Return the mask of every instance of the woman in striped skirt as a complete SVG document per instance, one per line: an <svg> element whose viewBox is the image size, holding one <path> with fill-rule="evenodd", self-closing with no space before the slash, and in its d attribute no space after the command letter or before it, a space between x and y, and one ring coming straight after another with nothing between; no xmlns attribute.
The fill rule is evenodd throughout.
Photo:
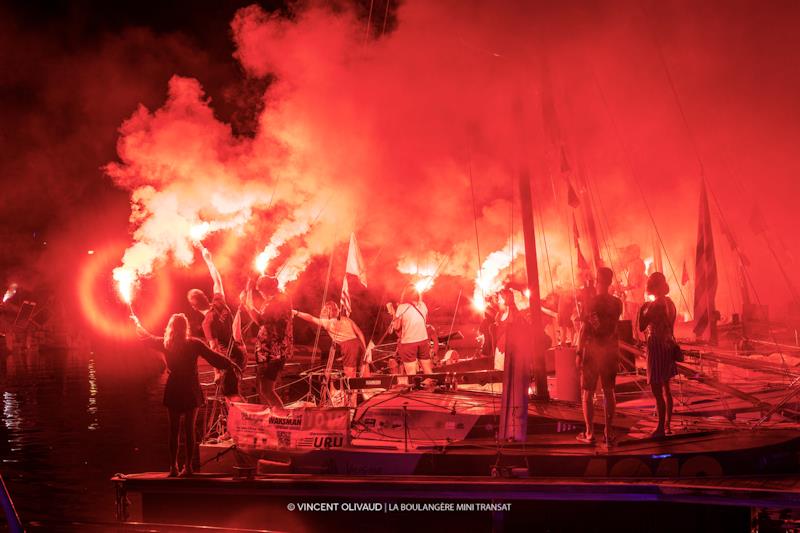
<svg viewBox="0 0 800 533"><path fill-rule="evenodd" d="M668 296L669 288L665 276L660 272L655 272L649 276L647 283L647 292L654 300L646 302L639 311L639 328L642 332L647 331L647 379L655 398L658 416L658 425L652 436L661 438L666 434L671 434L670 425L673 406L673 401L670 388L670 379L678 373L674 358L674 348L675 344L673 330L676 317L676 306Z"/></svg>

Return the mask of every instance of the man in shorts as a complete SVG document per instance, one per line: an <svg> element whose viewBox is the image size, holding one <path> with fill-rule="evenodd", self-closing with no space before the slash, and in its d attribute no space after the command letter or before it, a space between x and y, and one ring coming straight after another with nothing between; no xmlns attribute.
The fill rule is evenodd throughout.
<svg viewBox="0 0 800 533"><path fill-rule="evenodd" d="M429 337L426 325L428 311L420 292L416 303L408 296L416 290L412 284L402 293L401 302L393 312L392 328L398 332L398 344L397 353L403 365L406 375L416 375L418 363L422 368L423 373L432 374L433 368L430 351Z"/></svg>
<svg viewBox="0 0 800 533"><path fill-rule="evenodd" d="M581 317L583 325L578 343L576 363L581 371L582 404L586 430L577 437L580 442L594 443L595 439L593 430L594 396L599 380L604 393L605 427L605 437L608 444L613 443L613 418L616 404L615 397L615 381L618 368L619 350L617 334L617 325L623 309L621 300L610 294L609 289L613 281L613 273L609 268L601 267L597 274L597 292L587 303Z"/></svg>

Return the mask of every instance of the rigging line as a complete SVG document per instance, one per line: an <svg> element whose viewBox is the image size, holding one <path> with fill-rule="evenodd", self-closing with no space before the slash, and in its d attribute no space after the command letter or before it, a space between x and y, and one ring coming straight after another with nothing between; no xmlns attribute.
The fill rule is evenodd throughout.
<svg viewBox="0 0 800 533"><path fill-rule="evenodd" d="M539 229L542 233L542 243L544 243L544 257L547 264L547 277L550 281L550 292L555 292L556 288L553 282L553 268L550 263L550 249L547 244L547 234L544 230L544 212L541 205L534 199L534 207L539 213Z"/></svg>
<svg viewBox="0 0 800 533"><path fill-rule="evenodd" d="M569 213L565 214L567 232L570 267L570 280L572 288L572 297L575 303L577 310L578 302L578 298L572 254L572 243L573 241L571 233L571 226L569 223ZM549 175L554 203L557 210L560 203L558 199L557 190L553 173L550 171Z"/></svg>
<svg viewBox="0 0 800 533"><path fill-rule="evenodd" d="M705 175L703 162L701 158L697 141L691 128L682 102L679 96L660 41L651 16L650 17L640 1L639 5L644 17L647 21L650 27L651 32L663 69L681 117L685 129L699 166L701 177L705 183L720 213L720 218L725 230L733 237L730 227L726 220L720 203L712 187ZM791 292L794 299L798 301L798 297L794 289L788 281L788 277L785 276ZM775 257L776 262L780 264L777 256L768 244L768 247Z"/></svg>
<svg viewBox="0 0 800 533"><path fill-rule="evenodd" d="M735 311L736 307L734 297L733 289L730 280L730 276L728 266L728 261L722 261L722 267L723 273L728 289L731 307L731 312Z"/></svg>
<svg viewBox="0 0 800 533"><path fill-rule="evenodd" d="M482 263L480 251L477 218L477 209L472 168L471 151L468 149L468 169L473 211L473 218L476 242L478 265L478 277L479 287L481 290L481 295L485 297L482 280Z"/></svg>
<svg viewBox="0 0 800 533"><path fill-rule="evenodd" d="M615 277L619 284L619 277L621 274L621 269L616 268L621 266L618 256L616 266L612 249L616 250L617 246L611 230L610 221L599 193L599 189L594 178L590 174L586 179L587 191L589 195L590 208L597 213L600 220L600 232L609 262L615 273ZM594 207L599 205L599 209ZM611 246L608 245L610 240Z"/></svg>
<svg viewBox="0 0 800 533"><path fill-rule="evenodd" d="M539 225L545 252L545 258L547 265L549 279L551 288L551 292L555 292L548 244L543 222L543 209L537 195L532 195L532 200L534 207L538 212Z"/></svg>
<svg viewBox="0 0 800 533"><path fill-rule="evenodd" d="M578 298L572 249L574 240L574 237L572 233L572 227L569 222L569 212L566 212L565 215L567 231L567 235L569 240L568 244L570 271L570 279L572 287L572 293L576 306L576 310L578 307ZM559 205L555 182L551 173L550 177L551 181L551 186L555 205Z"/></svg>
<svg viewBox="0 0 800 533"><path fill-rule="evenodd" d="M515 190L515 185L513 173L510 173L511 181L511 188L510 211L510 254L512 258L510 266L510 270L511 280L514 276L514 214Z"/></svg>
<svg viewBox="0 0 800 533"><path fill-rule="evenodd" d="M667 63L660 40L651 16L649 16L641 0L639 6L645 19L650 28L651 34L662 66L667 80L675 101L685 129L699 167L701 177L705 180L705 176L704 167L695 137L689 123L681 100L679 97L672 75Z"/></svg>
<svg viewBox="0 0 800 533"><path fill-rule="evenodd" d="M592 67L591 73L602 102L611 123L617 139L622 149L631 174L632 180L641 197L646 210L666 259L682 300L693 320L692 310L690 310L683 290L669 254L654 218L652 211L639 181L639 176L633 163L630 153L630 149L622 136L617 123L610 111L605 95L593 68Z"/></svg>
<svg viewBox="0 0 800 533"><path fill-rule="evenodd" d="M386 30L388 18L390 4L390 0L386 0L386 6L383 23L381 33L381 38L384 35Z"/></svg>
<svg viewBox="0 0 800 533"><path fill-rule="evenodd" d="M324 307L328 294L332 270L333 259L336 248L335 244L332 248L329 259L329 263L326 276L326 282L324 288L322 302L320 308ZM317 326L314 343L312 351L311 363L312 367L315 364L316 354L321 333L322 326L320 322Z"/></svg>
<svg viewBox="0 0 800 533"><path fill-rule="evenodd" d="M369 11L364 40L364 46L366 46L369 38L371 26L371 20L373 12L374 4L374 0L370 0L370 4Z"/></svg>
<svg viewBox="0 0 800 533"><path fill-rule="evenodd" d="M445 354L449 348L449 346L456 318L459 308L461 298L463 290L464 289L460 288L457 300L455 309L451 323L445 348Z"/></svg>
<svg viewBox="0 0 800 533"><path fill-rule="evenodd" d="M309 230L316 225L317 222L328 206L333 197L333 192L328 198L325 203L315 217L314 217L309 225ZM289 261L287 260L275 274L276 279L288 265Z"/></svg>

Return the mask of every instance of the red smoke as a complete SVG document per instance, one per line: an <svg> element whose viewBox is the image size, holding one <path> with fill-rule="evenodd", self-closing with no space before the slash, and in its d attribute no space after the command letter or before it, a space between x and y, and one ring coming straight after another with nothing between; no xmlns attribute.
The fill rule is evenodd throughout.
<svg viewBox="0 0 800 533"><path fill-rule="evenodd" d="M206 220L239 237L243 247L274 245L274 271L283 263L288 282L315 255L326 254L355 229L364 248L381 259L375 268L385 270L409 262L441 264L441 272L473 281L480 261L506 245L521 226L513 181L521 168L532 171L539 232L542 288L570 284L574 274L566 184L588 180L583 202L593 198L604 261L619 264L621 248L638 243L643 258L652 257L657 228L678 279L683 260L692 265L701 166L742 249L749 253L763 297L784 304L780 282L747 222L754 199L775 207L799 191L790 177L798 165L789 145L798 139L797 123L790 114L788 92L779 86L781 65L738 42L736 33L749 26L747 5L730 7L721 21L714 10L699 8L687 22L660 5L546 7L528 3L438 2L408 1L398 7L392 31L365 34L366 23L350 9L313 4L285 18L253 6L238 11L232 23L237 58L248 77L274 77L264 95L255 136L239 136L217 117L198 80L173 77L165 106L152 112L141 107L121 128L120 161L107 167L115 182L133 191L135 243L127 252L123 264L146 277L170 258L181 265L192 262L191 227ZM737 303L734 257L720 238L721 306L725 314ZM769 36L764 30L747 35L755 42L796 52L798 43L788 29ZM797 221L793 209L769 210L774 230ZM797 252L796 239L780 247L783 262ZM738 67L744 60L765 70L759 77ZM788 66L791 86L800 85L796 65ZM255 254L237 268L251 269ZM665 265L674 290L679 285ZM729 46L740 58L726 55Z"/></svg>

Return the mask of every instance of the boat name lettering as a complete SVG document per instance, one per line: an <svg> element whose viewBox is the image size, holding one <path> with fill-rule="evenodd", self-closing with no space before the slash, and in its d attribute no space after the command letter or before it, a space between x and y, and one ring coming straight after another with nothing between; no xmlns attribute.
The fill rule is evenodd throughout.
<svg viewBox="0 0 800 533"><path fill-rule="evenodd" d="M302 417L295 418L291 418L270 416L267 423L274 425L299 426L301 425L302 421Z"/></svg>

